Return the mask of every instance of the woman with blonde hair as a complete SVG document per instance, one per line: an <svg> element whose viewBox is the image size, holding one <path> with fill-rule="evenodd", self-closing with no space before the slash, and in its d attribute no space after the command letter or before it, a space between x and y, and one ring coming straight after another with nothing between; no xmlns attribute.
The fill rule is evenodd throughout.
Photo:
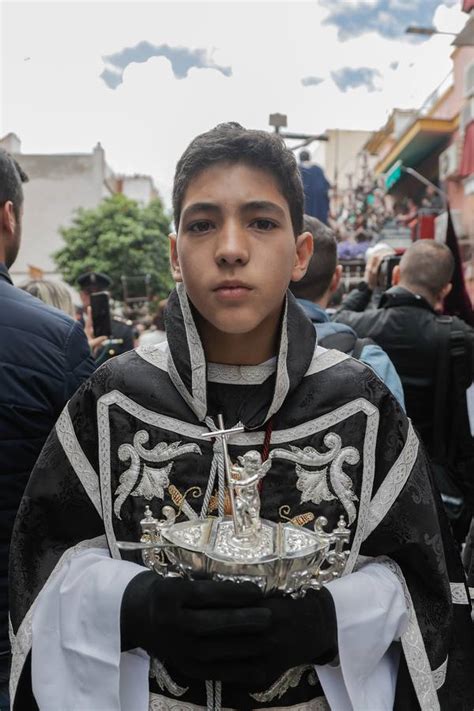
<svg viewBox="0 0 474 711"><path fill-rule="evenodd" d="M50 305L59 309L75 319L75 310L70 293L65 285L60 282L41 280L32 280L21 286L21 288L29 293L33 296Z"/></svg>
<svg viewBox="0 0 474 711"><path fill-rule="evenodd" d="M21 288L33 296L73 317L76 318L76 310L74 306L70 292L64 284L60 282L44 280L32 280L21 286ZM97 349L107 340L107 336L102 336L94 337L92 325L91 311L89 306L85 315L85 331L90 348L93 355L95 354Z"/></svg>

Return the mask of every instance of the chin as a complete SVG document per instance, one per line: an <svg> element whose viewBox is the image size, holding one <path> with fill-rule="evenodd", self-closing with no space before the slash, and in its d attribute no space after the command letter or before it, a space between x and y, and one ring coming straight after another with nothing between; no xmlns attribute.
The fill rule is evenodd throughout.
<svg viewBox="0 0 474 711"><path fill-rule="evenodd" d="M209 319L209 321L214 328L222 333L229 335L242 335L250 333L256 330L259 326L261 322L254 319L236 318L229 317L224 319Z"/></svg>

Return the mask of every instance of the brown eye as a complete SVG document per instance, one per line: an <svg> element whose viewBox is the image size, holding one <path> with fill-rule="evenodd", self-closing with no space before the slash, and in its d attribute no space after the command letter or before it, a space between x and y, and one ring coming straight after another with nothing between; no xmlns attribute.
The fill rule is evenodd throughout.
<svg viewBox="0 0 474 711"><path fill-rule="evenodd" d="M197 234L206 232L212 229L212 223L206 220L201 220L191 224L188 228L189 232Z"/></svg>
<svg viewBox="0 0 474 711"><path fill-rule="evenodd" d="M253 221L251 226L255 226L257 230L264 231L269 231L277 227L276 223L271 220L265 218L261 218Z"/></svg>

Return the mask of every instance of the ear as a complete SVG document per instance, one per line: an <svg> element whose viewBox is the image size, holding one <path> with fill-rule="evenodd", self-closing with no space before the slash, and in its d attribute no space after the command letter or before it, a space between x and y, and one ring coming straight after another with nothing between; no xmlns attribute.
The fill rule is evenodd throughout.
<svg viewBox="0 0 474 711"><path fill-rule="evenodd" d="M2 227L9 237L15 234L16 224L16 219L13 205L12 201L6 201L3 207L2 214Z"/></svg>
<svg viewBox="0 0 474 711"><path fill-rule="evenodd" d="M306 273L309 263L313 254L314 244L313 237L310 232L304 232L296 238L296 247L295 258L291 277L291 281L300 281Z"/></svg>
<svg viewBox="0 0 474 711"><path fill-rule="evenodd" d="M170 261L171 272L175 282L182 282L182 276L180 267L179 263L177 247L177 236L175 233L171 233L168 237L169 239Z"/></svg>
<svg viewBox="0 0 474 711"><path fill-rule="evenodd" d="M342 277L343 269L342 265L338 264L333 275L329 288L330 293L333 294L338 288Z"/></svg>
<svg viewBox="0 0 474 711"><path fill-rule="evenodd" d="M444 300L452 290L452 283L448 283L441 291L439 297L441 304Z"/></svg>
<svg viewBox="0 0 474 711"><path fill-rule="evenodd" d="M400 267L397 263L397 265L395 265L393 269L391 278L392 284L393 286L397 286L400 282Z"/></svg>

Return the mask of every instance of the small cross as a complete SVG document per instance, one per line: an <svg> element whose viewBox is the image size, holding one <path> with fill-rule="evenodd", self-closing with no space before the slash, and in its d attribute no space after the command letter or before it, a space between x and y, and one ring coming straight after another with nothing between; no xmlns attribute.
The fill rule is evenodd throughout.
<svg viewBox="0 0 474 711"><path fill-rule="evenodd" d="M209 432L202 434L200 438L208 439L212 439L216 437L220 437L223 441L226 435L230 436L231 434L245 431L244 426L240 425L230 429L222 429ZM219 418L223 417L220 414L218 417ZM221 426L220 421L218 426Z"/></svg>

